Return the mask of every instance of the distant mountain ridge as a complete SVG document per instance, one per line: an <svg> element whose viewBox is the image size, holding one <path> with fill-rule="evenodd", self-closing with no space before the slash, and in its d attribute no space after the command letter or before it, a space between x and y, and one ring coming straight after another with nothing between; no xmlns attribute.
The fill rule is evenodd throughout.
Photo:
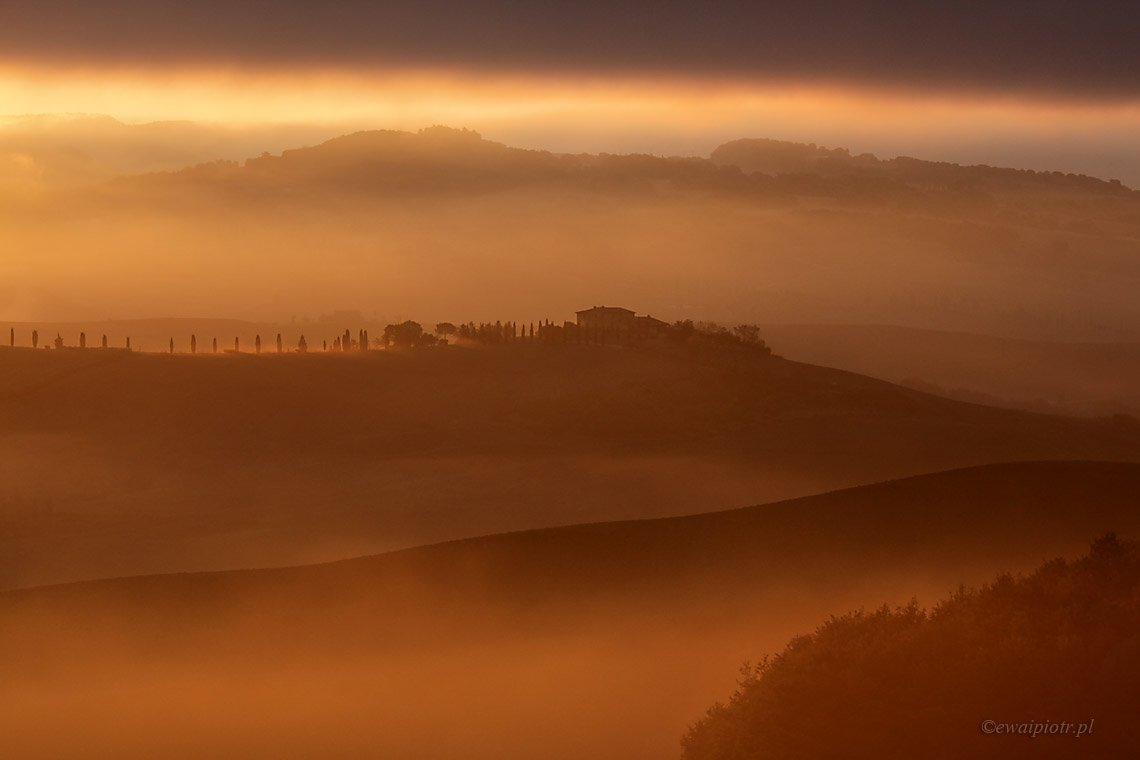
<svg viewBox="0 0 1140 760"><path fill-rule="evenodd" d="M1053 191L1128 196L1133 192L1119 183L1081 175L933 162L905 157L882 160L870 154L852 155L846 150L765 139L741 139L720 145L709 158L623 154L565 154L517 148L484 139L478 132L433 125L415 133L390 130L355 132L315 145L238 161L217 161L170 172L126 178L125 183L221 183L263 188L280 184L371 193L450 190L459 191L506 190L525 186L559 184L594 190L633 189L710 192L742 195L894 198L933 195L1049 189Z"/></svg>
<svg viewBox="0 0 1140 760"><path fill-rule="evenodd" d="M675 190L744 192L760 190L735 167L719 167L707 159L607 154L564 154L510 147L484 139L478 132L436 126L413 133L387 130L359 132L335 138L317 145L285 151L278 155L266 153L243 162L219 161L188 167L179 171L127 177L115 183L121 186L184 188L207 185L258 192L300 190L322 193L343 193L373 195L458 193L462 194L512 190L540 185L595 190L661 190L670 182Z"/></svg>
<svg viewBox="0 0 1140 760"><path fill-rule="evenodd" d="M760 138L744 138L722 144L711 153L711 160L719 165L735 166L747 173L759 173L772 176L789 175L814 175L823 178L845 178L849 180L883 178L909 185L919 186L964 189L982 184L1015 186L1024 185L1078 188L1092 192L1112 193L1127 189L1117 180L1105 180L1082 174L980 165L961 165L956 163L931 161L905 156L882 160L869 152L853 156L846 148L829 149L821 146Z"/></svg>

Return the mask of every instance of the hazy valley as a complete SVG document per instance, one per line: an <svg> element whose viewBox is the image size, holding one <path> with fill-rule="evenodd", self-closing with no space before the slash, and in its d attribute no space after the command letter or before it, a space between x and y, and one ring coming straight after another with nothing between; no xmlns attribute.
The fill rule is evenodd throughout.
<svg viewBox="0 0 1140 760"><path fill-rule="evenodd" d="M0 546L0 753L16 756L530 758L673 757L702 713L711 758L760 757L738 739L779 709L752 711L751 694L779 693L818 706L830 683L843 695L901 694L864 676L855 689L836 668L910 646L872 624L951 632L1004 663L1020 661L1019 606L1069 618L1095 584L1079 574L1089 564L1121 581L1096 606L1115 609L1034 640L1036 654L1075 640L1101 656L1086 672L1126 665L1133 538L1140 532L1140 194L1110 178L855 155L846 150L762 139L728 141L705 158L522 151L465 130L365 131L323 141L319 129L282 128L257 152L251 133L186 122L138 125L90 119L26 120L0 142L0 328ZM1047 564L1035 577L971 593L960 589L1080 553L1108 532L1080 565ZM782 651L778 664L743 682L731 709L708 708L731 695L737 666ZM812 730L788 734L802 756L825 757ZM1132 747L1114 712L1101 725L1118 747ZM988 604L1002 614L953 617L946 612ZM425 340L389 343L413 319ZM952 730L977 734L972 702ZM480 322L496 325L494 342L470 336ZM624 305L654 319L596 309ZM935 671L907 665L916 685Z"/></svg>
<svg viewBox="0 0 1140 760"><path fill-rule="evenodd" d="M737 322L896 324L1045 340L1135 341L1140 319L1136 304L1140 201L1127 187L1085 177L898 160L878 162L785 143L754 141L711 159L559 154L512 149L467 132L434 128L417 133L365 132L242 162L223 162L10 198L0 210L0 245L9 251L0 314L44 313L131 318L166 313L309 319L334 309L379 310L381 318L476 319L568 314L584 304L625 303L668 320L688 317ZM283 314L280 294L291 293Z"/></svg>

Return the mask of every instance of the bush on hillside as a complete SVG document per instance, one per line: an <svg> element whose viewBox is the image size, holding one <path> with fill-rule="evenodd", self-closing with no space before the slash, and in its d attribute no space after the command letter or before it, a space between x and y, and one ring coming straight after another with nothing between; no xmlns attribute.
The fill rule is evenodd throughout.
<svg viewBox="0 0 1140 760"><path fill-rule="evenodd" d="M715 322L707 321L679 320L670 327L670 334L675 340L689 342L701 342L745 346L759 351L765 354L771 354L771 350L764 340L760 338L760 326L749 324L740 324L730 329Z"/></svg>
<svg viewBox="0 0 1140 760"><path fill-rule="evenodd" d="M764 758L872 757L876 758L1140 756L1140 733L1134 726L1140 708L1140 551L1135 543L1119 541L1111 534L1093 543L1089 554L1077 561L1052 560L1027 577L1001 576L981 589L961 589L928 613L913 603L902 608L855 612L830 619L813 633L793 639L783 652L746 669L728 704L716 704L682 738L685 760L736 760ZM1090 721L1091 731L1076 739L1077 724ZM998 734L998 723L1026 733ZM1075 724L1067 730L1052 725Z"/></svg>

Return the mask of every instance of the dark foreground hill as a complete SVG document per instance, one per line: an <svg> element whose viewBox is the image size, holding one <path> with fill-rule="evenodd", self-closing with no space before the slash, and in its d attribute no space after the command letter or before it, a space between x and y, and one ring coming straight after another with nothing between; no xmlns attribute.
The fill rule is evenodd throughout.
<svg viewBox="0 0 1140 760"><path fill-rule="evenodd" d="M1140 428L1126 420L1077 419L1031 414L956 402L849 373L770 357L749 349L664 342L634 348L576 345L519 345L346 355L149 355L96 351L0 350L0 587L143 573L309 563L476 535L556 525L712 511L926 472L1000 461L1060 459L1140 461Z"/></svg>
<svg viewBox="0 0 1140 760"><path fill-rule="evenodd" d="M915 603L893 610L888 607L832 618L811 634L795 638L781 654L745 671L745 677L727 705L717 704L686 734L683 743L687 760L752 760L756 758L844 758L853 756L884 758L1024 758L1133 757L1140 753L1140 739L1133 727L1140 700L1135 686L1140 675L1140 549L1109 534L1093 543L1090 554L1073 563L1054 559L1026 578L1004 575L979 590L962 589L927 613Z"/></svg>
<svg viewBox="0 0 1140 760"><path fill-rule="evenodd" d="M1002 570L1026 570L1048 557L1078 552L1091 535L1140 531L1140 464L1025 463L941 473L759 507L679 518L598 524L498 535L324 565L270 570L140 577L0 593L0 668L7 686L0 697L0 728L14 751L55 757L81 747L118 756L280 756L284 752L338 756L615 758L675 756L677 736L701 709L729 690L735 666L828 615L855 607L940 598L962 583L977 583Z"/></svg>

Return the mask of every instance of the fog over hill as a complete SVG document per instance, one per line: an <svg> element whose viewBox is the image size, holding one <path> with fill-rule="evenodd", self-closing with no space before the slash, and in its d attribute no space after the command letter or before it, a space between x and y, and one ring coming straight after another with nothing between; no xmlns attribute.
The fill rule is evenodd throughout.
<svg viewBox="0 0 1140 760"><path fill-rule="evenodd" d="M917 598L929 604L963 584L982 582L1000 571L1027 570L1047 558L1081 551L1087 539L1111 529L1134 535L1140 524L1133 498L1140 487L1140 465L1053 462L1000 465L930 475L763 506L673 519L593 524L496 535L323 565L257 571L150 576L0 593L0 668L12 689L0 690L0 721L7 747L19 753L65 754L96 751L113 755L190 757L232 752L247 757L279 757L282 753L457 758L677 757L679 736L706 706L730 691L736 666L760 652L778 650L793 635L836 612Z"/></svg>
<svg viewBox="0 0 1140 760"><path fill-rule="evenodd" d="M339 310L480 320L568 315L586 303L622 303L669 320L688 317L734 322L885 323L1046 339L1132 340L1140 326L1135 294L1140 287L1140 200L1122 186L1087 178L859 157L808 162L805 171L751 173L756 144L730 146L744 168L707 159L622 155L568 155L513 149L468 132L436 128L419 132L366 132L246 161L209 163L174 172L132 176L109 183L13 195L0 208L0 244L11 253L0 292L0 319L67 321L222 313L251 321L278 321ZM820 152L778 145L776 153Z"/></svg>
<svg viewBox="0 0 1140 760"><path fill-rule="evenodd" d="M965 203L950 210L985 211L987 200L1009 193L1043 191L1054 193L1048 200L1073 203L1080 195L1134 199L1132 191L1117 180L1107 181L1083 175L930 162L905 156L883 161L870 154L852 155L846 150L763 139L742 139L716 147L710 158L657 156L640 154L563 154L514 148L482 138L477 132L436 126L414 133L388 130L356 132L314 146L237 162L205 164L173 173L168 180L198 183L213 180L266 191L303 189L318 192L482 192L551 184L602 191L615 190L661 193L716 193L789 197L818 196L877 205L889 201L931 210L939 199Z"/></svg>
<svg viewBox="0 0 1140 760"><path fill-rule="evenodd" d="M1140 424L1128 419L1078 419L1011 411L952 401L854 374L768 356L752 349L661 340L634 347L524 344L342 354L154 355L93 349L54 351L0 348L0 587L144 572L249 567L330 559L470 535L588 521L665 516L720 509L959 466L1025 459L1140 460Z"/></svg>

